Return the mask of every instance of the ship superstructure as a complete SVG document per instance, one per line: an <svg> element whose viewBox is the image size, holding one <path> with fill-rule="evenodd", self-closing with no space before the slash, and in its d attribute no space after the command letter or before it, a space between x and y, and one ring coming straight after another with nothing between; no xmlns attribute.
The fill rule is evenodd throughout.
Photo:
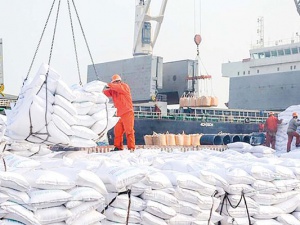
<svg viewBox="0 0 300 225"><path fill-rule="evenodd" d="M273 45L265 46L259 46L250 50L250 57L237 62L230 62L222 64L222 76L230 78L229 97L228 108L250 109L254 110L258 109L263 110L283 110L292 105L296 105L300 103L300 100L298 96L300 88L300 42L299 37L297 34L296 37L288 41L282 40L274 42Z"/></svg>

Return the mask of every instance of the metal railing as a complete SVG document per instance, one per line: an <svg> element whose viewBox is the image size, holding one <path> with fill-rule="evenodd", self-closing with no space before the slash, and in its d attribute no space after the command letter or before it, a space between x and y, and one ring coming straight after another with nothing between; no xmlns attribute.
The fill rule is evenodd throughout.
<svg viewBox="0 0 300 225"><path fill-rule="evenodd" d="M142 119L163 119L167 120L184 121L195 121L212 123L216 122L235 123L264 123L266 119L266 117L237 116L217 115L199 114L177 113L168 113L167 116L161 116L161 114L157 112L143 111L135 111L135 118Z"/></svg>

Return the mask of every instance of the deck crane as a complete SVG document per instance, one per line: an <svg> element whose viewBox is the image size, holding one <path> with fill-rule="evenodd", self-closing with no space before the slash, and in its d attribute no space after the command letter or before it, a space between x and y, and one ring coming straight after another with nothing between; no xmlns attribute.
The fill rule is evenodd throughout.
<svg viewBox="0 0 300 225"><path fill-rule="evenodd" d="M156 42L164 16L164 14L168 0L162 0L159 15L155 16L150 15L150 8L151 0L138 0L138 4L136 5L135 18L134 42L133 49L133 56L144 55L148 55L152 54L152 51ZM151 24L152 20L157 22L153 36L152 37Z"/></svg>
<svg viewBox="0 0 300 225"><path fill-rule="evenodd" d="M300 0L294 0L297 10L297 11L300 16Z"/></svg>

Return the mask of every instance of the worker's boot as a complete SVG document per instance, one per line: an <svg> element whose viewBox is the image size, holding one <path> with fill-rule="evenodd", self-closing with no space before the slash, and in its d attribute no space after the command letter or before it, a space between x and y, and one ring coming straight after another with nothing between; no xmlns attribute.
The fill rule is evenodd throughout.
<svg viewBox="0 0 300 225"><path fill-rule="evenodd" d="M120 151L123 150L116 147L112 150L110 151Z"/></svg>

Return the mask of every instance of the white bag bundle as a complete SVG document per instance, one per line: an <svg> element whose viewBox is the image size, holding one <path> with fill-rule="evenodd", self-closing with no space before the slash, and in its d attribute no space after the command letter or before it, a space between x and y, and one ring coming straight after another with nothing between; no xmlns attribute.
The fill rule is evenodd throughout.
<svg viewBox="0 0 300 225"><path fill-rule="evenodd" d="M273 219L277 217L282 214L284 214L283 210L277 207L273 206L268 206L260 205L259 209L258 207L258 212L253 215L254 218L257 219Z"/></svg>
<svg viewBox="0 0 300 225"><path fill-rule="evenodd" d="M117 166L113 166L106 169L106 173L107 173L111 184L115 186L117 190L121 190L133 184L138 182L144 178L146 173L145 171L139 168L134 166L122 167Z"/></svg>
<svg viewBox="0 0 300 225"><path fill-rule="evenodd" d="M95 211L96 210L92 210L84 214L80 217L71 223L73 224L71 225L75 225L92 224L96 224L100 221L104 220L105 218L105 216L99 212ZM100 224L102 224L101 222Z"/></svg>
<svg viewBox="0 0 300 225"><path fill-rule="evenodd" d="M107 83L101 81L95 80L93 81L86 83L88 84L83 85L83 89L88 92L97 92L102 93L103 90L107 84Z"/></svg>
<svg viewBox="0 0 300 225"><path fill-rule="evenodd" d="M127 215L127 210L111 207L110 207L106 210L105 210L104 214L108 220L112 221L116 223L126 223ZM128 223L135 223L140 224L141 222L141 217L139 213L135 211L130 210L129 213Z"/></svg>
<svg viewBox="0 0 300 225"><path fill-rule="evenodd" d="M178 200L178 204L174 205L173 207L177 213L178 214L191 215L200 213L201 211L200 207L196 204L191 203L186 201Z"/></svg>
<svg viewBox="0 0 300 225"><path fill-rule="evenodd" d="M200 194L205 195L211 196L214 195L217 190L221 190L223 188L219 188L209 184L205 183L198 178L194 176L189 174L184 174L186 175L181 175L177 176L177 182L179 187L191 190L197 190Z"/></svg>
<svg viewBox="0 0 300 225"><path fill-rule="evenodd" d="M70 211L64 206L58 206L56 207L51 207L42 209L38 209L34 214L38 221L42 224L52 224L56 223L63 222L72 215Z"/></svg>
<svg viewBox="0 0 300 225"><path fill-rule="evenodd" d="M280 215L275 219L282 224L295 225L300 225L300 221L291 214L284 214Z"/></svg>
<svg viewBox="0 0 300 225"><path fill-rule="evenodd" d="M169 220L167 220L167 223L170 225L186 224L193 225L214 225L215 223L207 221L201 221L197 219L192 216L183 215L181 214L177 214L177 215Z"/></svg>
<svg viewBox="0 0 300 225"><path fill-rule="evenodd" d="M34 188L47 189L54 189L67 190L72 188L75 186L75 182L64 175L60 173L53 171L49 170L38 169L34 170L30 170L24 173L23 175L26 179L30 185L30 186Z"/></svg>
<svg viewBox="0 0 300 225"><path fill-rule="evenodd" d="M143 211L139 214L141 215L142 224L149 224L153 225L151 224L167 225L166 221L160 218L155 215L153 215L150 213Z"/></svg>
<svg viewBox="0 0 300 225"><path fill-rule="evenodd" d="M97 214L101 212L98 212L96 209L104 206L104 200L97 200L99 201L80 202L82 203L77 205L77 206L70 208L71 214L72 214L66 221L67 224L73 224L81 218L85 218L85 215L91 213L95 215L99 215ZM98 221L99 221L105 218L103 214L101 217ZM98 213L93 213L96 212ZM84 224L86 224L85 222Z"/></svg>
<svg viewBox="0 0 300 225"><path fill-rule="evenodd" d="M95 189L88 187L75 187L66 192L72 195L72 197L70 201L95 201L100 200L104 201L105 200L102 194L95 190Z"/></svg>
<svg viewBox="0 0 300 225"><path fill-rule="evenodd" d="M237 225L235 224L244 225L249 225L249 221L248 217L240 218L233 217L229 216L224 216L223 214L223 219L221 220L221 224L224 225ZM250 224L255 224L255 222L256 220L251 217L250 218Z"/></svg>
<svg viewBox="0 0 300 225"><path fill-rule="evenodd" d="M176 212L172 207L166 206L160 203L149 200L147 200L146 203L147 207L146 207L145 211L162 219L163 219L167 220L172 218L172 217L176 216L177 213Z"/></svg>
<svg viewBox="0 0 300 225"><path fill-rule="evenodd" d="M36 189L32 189L29 193L30 198L29 205L38 209L41 208L46 208L51 207L60 206L64 204L69 201L72 197L72 196L65 191L63 190L50 190Z"/></svg>
<svg viewBox="0 0 300 225"><path fill-rule="evenodd" d="M26 191L30 189L30 186L28 182L21 174L14 172L10 172L8 171L4 172L0 171L0 182L2 187L12 188L12 189L20 191Z"/></svg>
<svg viewBox="0 0 300 225"><path fill-rule="evenodd" d="M112 207L128 210L129 200L128 195L126 194L124 194L116 196L116 193L110 193L106 201L107 205L115 196L116 198L112 204L111 205ZM130 198L130 210L134 211L138 211L138 212L142 211L146 208L146 204L144 200L138 197L132 196Z"/></svg>
<svg viewBox="0 0 300 225"><path fill-rule="evenodd" d="M145 190L145 191L140 197L145 200L150 200L164 204L164 205L173 207L177 205L179 203L175 196L172 195L161 190L152 190L148 189L150 190Z"/></svg>
<svg viewBox="0 0 300 225"><path fill-rule="evenodd" d="M32 212L21 205L14 202L8 201L1 204L1 208L5 210L7 213L4 217L5 219L9 219L18 221L24 224L40 225L39 221L37 219L33 213L34 212Z"/></svg>
<svg viewBox="0 0 300 225"><path fill-rule="evenodd" d="M168 188L172 188L173 187L170 181L167 176L160 172L149 172L151 173L147 173L145 177L142 181L144 184L149 186L153 189L156 190Z"/></svg>
<svg viewBox="0 0 300 225"><path fill-rule="evenodd" d="M193 204L197 205L200 209L209 209L213 208L213 210L216 210L218 207L220 203L220 200L217 198L205 195L201 195L199 192L192 190L185 189L183 188L178 187L176 188L175 197L182 201L186 201Z"/></svg>
<svg viewBox="0 0 300 225"><path fill-rule="evenodd" d="M252 185L252 186L258 193L263 194L274 194L278 192L278 189L277 188L272 182L260 180L255 180L253 184Z"/></svg>

